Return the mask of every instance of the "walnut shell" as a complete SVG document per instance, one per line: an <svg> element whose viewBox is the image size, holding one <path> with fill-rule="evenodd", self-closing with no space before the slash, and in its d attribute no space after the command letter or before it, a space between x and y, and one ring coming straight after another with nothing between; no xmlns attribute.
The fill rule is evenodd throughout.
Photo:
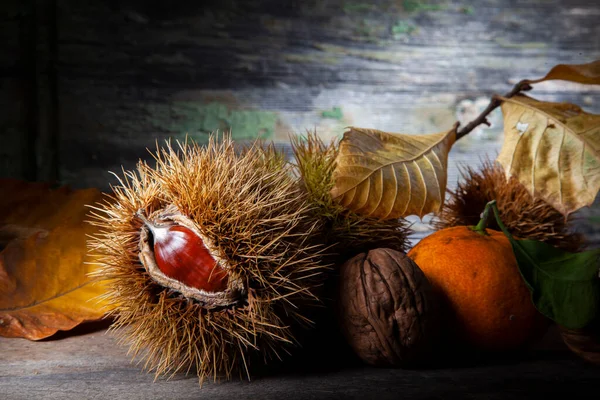
<svg viewBox="0 0 600 400"><path fill-rule="evenodd" d="M413 366L424 363L432 354L439 330L439 302L429 282L421 270L406 254L387 248L379 248L359 254L341 265L338 298L338 314L341 331L358 357L368 364L376 366L397 367Z"/></svg>

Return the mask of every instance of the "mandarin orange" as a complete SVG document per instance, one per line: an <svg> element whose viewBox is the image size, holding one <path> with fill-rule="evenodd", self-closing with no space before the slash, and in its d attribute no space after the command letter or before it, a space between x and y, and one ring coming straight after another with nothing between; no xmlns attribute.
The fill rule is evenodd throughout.
<svg viewBox="0 0 600 400"><path fill-rule="evenodd" d="M545 332L548 320L534 307L529 290L520 273L510 242L503 233L489 229L478 232L466 226L457 226L439 230L424 238L408 252L408 256L419 266L432 285L443 297L451 315L449 316L451 333L467 344L481 350L495 351L516 350L530 345Z"/></svg>

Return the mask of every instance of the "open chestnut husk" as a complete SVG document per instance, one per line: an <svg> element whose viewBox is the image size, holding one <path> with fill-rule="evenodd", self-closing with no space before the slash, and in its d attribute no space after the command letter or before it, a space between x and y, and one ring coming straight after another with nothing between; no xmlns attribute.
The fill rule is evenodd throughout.
<svg viewBox="0 0 600 400"><path fill-rule="evenodd" d="M140 250L139 258L146 270L153 279L163 286L180 293L187 298L196 300L204 307L208 309L234 305L244 296L245 292L241 278L235 275L231 267L224 258L219 255L218 251L207 236L202 233L192 220L181 213L173 205L156 214L153 219L147 219L140 210L137 215L144 223L141 229L139 246Z"/></svg>

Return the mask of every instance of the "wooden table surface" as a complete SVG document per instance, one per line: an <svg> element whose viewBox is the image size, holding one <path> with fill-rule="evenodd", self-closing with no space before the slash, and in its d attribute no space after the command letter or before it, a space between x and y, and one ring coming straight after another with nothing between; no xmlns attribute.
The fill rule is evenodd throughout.
<svg viewBox="0 0 600 400"><path fill-rule="evenodd" d="M317 361L310 369L304 366L253 378L251 382L238 380L216 384L209 382L200 387L196 376L180 374L170 379L160 378L154 381L154 375L146 372L127 355L127 349L119 344L113 334L102 329L59 336L55 339L36 342L20 339L0 338L0 398L8 400L25 399L193 399L200 398L213 399L395 399L399 398L420 399L523 399L540 398L554 394L575 399L597 395L600 366L588 364L571 353L562 342L556 330L552 329L537 346L519 360L490 361L476 365L418 370L375 368L356 363L337 363L331 360Z"/></svg>

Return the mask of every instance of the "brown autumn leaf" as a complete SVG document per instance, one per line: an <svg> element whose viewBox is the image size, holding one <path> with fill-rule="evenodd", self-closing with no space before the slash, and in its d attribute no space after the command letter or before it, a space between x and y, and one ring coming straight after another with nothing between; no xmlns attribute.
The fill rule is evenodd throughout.
<svg viewBox="0 0 600 400"><path fill-rule="evenodd" d="M84 204L93 204L101 195L97 189L75 190L65 185L55 188L47 183L25 181L13 179L0 179L0 191L7 194L0 197L0 226L10 225L31 228L51 229L58 226L73 225L79 225L88 211Z"/></svg>
<svg viewBox="0 0 600 400"><path fill-rule="evenodd" d="M100 201L101 194L97 189L72 190L67 187L52 189L50 185L11 180L0 180L0 191L7 194L0 198L0 235L6 244L0 253L0 336L11 337L22 337L32 340L44 339L60 330L69 330L81 323L101 319L108 309L106 304L96 297L103 295L105 282L92 279L87 275L98 267L87 253L87 235L94 233L96 228L84 221L89 209L85 206Z"/></svg>
<svg viewBox="0 0 600 400"><path fill-rule="evenodd" d="M333 198L349 209L359 214L382 219L397 218L415 214L421 217L428 213L439 211L443 204L446 189L448 152L456 139L457 124L451 130L435 134L415 135L388 133L376 130L351 127L341 140L334 173L334 186L331 193Z"/></svg>
<svg viewBox="0 0 600 400"><path fill-rule="evenodd" d="M566 216L580 208L592 204L600 187L600 115L588 114L576 105L565 103L542 102L522 94L509 99L501 98L504 117L504 143L497 160L505 170L507 177L514 176L535 196L539 196Z"/></svg>
<svg viewBox="0 0 600 400"><path fill-rule="evenodd" d="M562 80L585 84L600 84L600 60L584 64L560 64L555 66L542 78L535 80L526 80L526 82L530 84L537 83L549 80Z"/></svg>

